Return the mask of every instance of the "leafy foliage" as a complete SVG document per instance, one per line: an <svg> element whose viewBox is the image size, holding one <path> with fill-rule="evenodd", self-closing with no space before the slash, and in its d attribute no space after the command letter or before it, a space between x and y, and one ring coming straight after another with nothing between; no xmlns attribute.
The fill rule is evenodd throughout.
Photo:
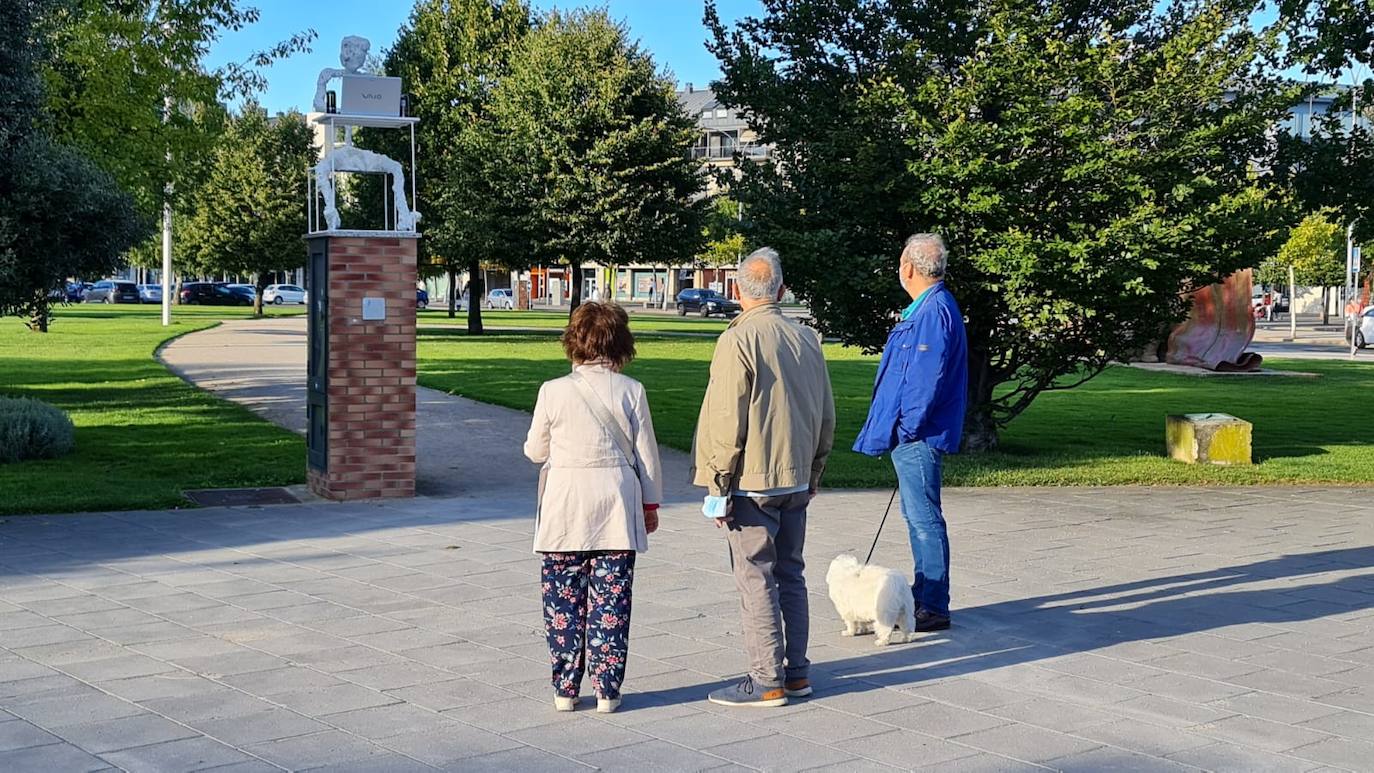
<svg viewBox="0 0 1374 773"><path fill-rule="evenodd" d="M736 265L746 252L746 243L742 228L740 208L738 202L725 196L717 196L711 200L705 214L705 225L703 235L706 241L702 251L698 257L699 261L714 268L719 268Z"/></svg>
<svg viewBox="0 0 1374 773"><path fill-rule="evenodd" d="M965 448L993 448L997 431L1046 391L1071 386L1142 349L1188 312L1185 292L1259 262L1274 250L1274 207L1250 162L1266 154L1266 135L1298 93L1263 66L1280 50L1277 32L1252 28L1245 3L1144 3L1125 0L1085 3L1068 0L893 0L856 4L842 0L764 1L764 14L727 29L710 4L706 12L725 77L715 87L725 102L743 109L765 142L774 143L777 167L748 167L734 194L749 206L754 239L781 249L790 286L806 299L824 332L873 351L882 346L894 311L906 302L897 283L896 261L903 239L912 232L939 231L952 248L949 282L968 318L971 381Z"/></svg>
<svg viewBox="0 0 1374 773"><path fill-rule="evenodd" d="M1261 267L1261 279L1267 283L1282 284L1288 282L1288 267L1293 267L1296 282L1303 286L1335 286L1345 283L1345 229L1328 219L1328 213L1316 213L1308 216L1290 232L1288 239L1280 248L1275 256Z"/></svg>
<svg viewBox="0 0 1374 773"><path fill-rule="evenodd" d="M252 274L256 277L257 294L254 313L261 314L262 295L270 272L289 270L301 265L303 252L301 239L307 228L306 209L309 169L316 161L313 132L302 115L293 111L270 120L263 109L250 101L233 120L211 156L207 178L197 190L187 228L193 264L204 273Z"/></svg>
<svg viewBox="0 0 1374 773"><path fill-rule="evenodd" d="M42 107L42 89L36 67L44 48L34 25L55 4L36 0L23 0L0 6L0 92L7 97L0 104L0 315L26 316L32 329L46 333L49 322L49 307L67 277L101 275L115 268L122 253L146 233L146 223L136 216L132 201L111 178L77 150L54 142L47 132Z"/></svg>
<svg viewBox="0 0 1374 773"><path fill-rule="evenodd" d="M579 277L581 264L595 261L607 265L628 262L677 265L690 263L700 251L702 228L701 204L694 199L704 187L704 178L687 153L696 137L694 125L678 103L671 80L657 71L650 56L629 40L625 29L609 19L604 11L550 12L524 40L512 58L509 74L498 83L489 103L496 130L486 135L483 153L493 185L494 211L503 228L505 249L529 262L568 263ZM580 301L580 280L573 285L573 307Z"/></svg>
<svg viewBox="0 0 1374 773"><path fill-rule="evenodd" d="M70 453L75 448L74 427L70 418L60 409L35 399L0 397L0 463L10 463L30 459L51 459Z"/></svg>

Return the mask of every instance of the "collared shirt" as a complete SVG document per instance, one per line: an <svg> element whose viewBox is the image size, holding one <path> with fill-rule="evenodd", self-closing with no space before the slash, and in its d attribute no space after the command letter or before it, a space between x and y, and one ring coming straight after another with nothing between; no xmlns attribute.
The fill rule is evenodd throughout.
<svg viewBox="0 0 1374 773"><path fill-rule="evenodd" d="M900 319L904 321L910 318L921 306L927 297L935 287L939 286L942 282L939 282L927 288L902 311Z"/></svg>

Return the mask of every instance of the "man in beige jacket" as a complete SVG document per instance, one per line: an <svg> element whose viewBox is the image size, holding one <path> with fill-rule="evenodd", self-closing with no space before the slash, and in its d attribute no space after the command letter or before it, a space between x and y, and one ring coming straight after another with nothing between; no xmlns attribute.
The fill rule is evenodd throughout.
<svg viewBox="0 0 1374 773"><path fill-rule="evenodd" d="M742 601L744 636L751 672L737 683L710 693L710 702L735 706L782 706L788 698L811 695L807 655L809 613L803 559L807 506L815 494L832 445L835 420L833 396L818 334L784 316L778 304L784 292L780 262L776 251L765 247L751 254L739 266L738 283L743 311L718 339L695 437L694 483L707 489L703 513L726 528L733 570Z"/></svg>

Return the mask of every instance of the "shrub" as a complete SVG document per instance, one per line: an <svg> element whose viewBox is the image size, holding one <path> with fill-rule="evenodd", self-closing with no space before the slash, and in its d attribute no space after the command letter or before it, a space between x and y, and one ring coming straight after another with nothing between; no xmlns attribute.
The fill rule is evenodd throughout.
<svg viewBox="0 0 1374 773"><path fill-rule="evenodd" d="M61 410L38 400L23 398L0 398L0 463L8 463L28 459L54 458L68 453L74 449L74 426L69 417Z"/></svg>

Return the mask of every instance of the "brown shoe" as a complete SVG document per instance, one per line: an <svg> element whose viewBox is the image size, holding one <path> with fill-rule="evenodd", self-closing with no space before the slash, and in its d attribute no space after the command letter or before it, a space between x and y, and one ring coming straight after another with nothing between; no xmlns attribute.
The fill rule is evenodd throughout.
<svg viewBox="0 0 1374 773"><path fill-rule="evenodd" d="M785 695L790 698L795 698L806 697L812 695L813 691L808 679L803 678L786 681L784 685Z"/></svg>

